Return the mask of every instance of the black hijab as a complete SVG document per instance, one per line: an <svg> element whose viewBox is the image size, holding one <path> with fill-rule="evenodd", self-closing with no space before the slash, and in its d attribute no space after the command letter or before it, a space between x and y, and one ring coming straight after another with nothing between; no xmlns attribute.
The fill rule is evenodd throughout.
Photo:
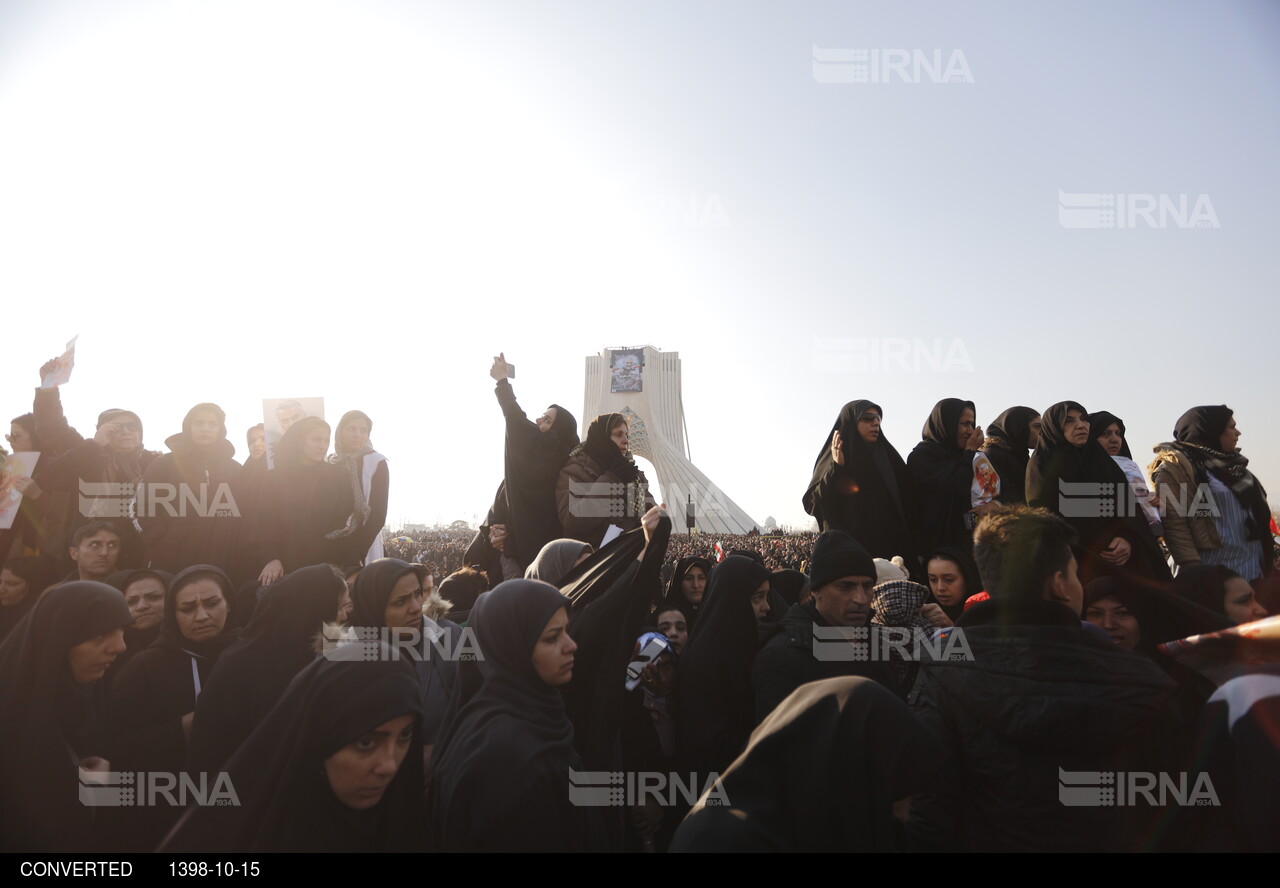
<svg viewBox="0 0 1280 888"><path fill-rule="evenodd" d="M1122 438L1121 450L1119 455L1131 459L1132 455L1127 437L1126 427L1122 419L1107 411L1100 411L1087 416L1090 427L1089 435L1091 440L1097 441L1110 425L1117 424Z"/></svg>
<svg viewBox="0 0 1280 888"><path fill-rule="evenodd" d="M481 659L462 670L444 730L433 752L428 796L436 849L449 851L494 850L564 851L589 849L591 840L582 829L590 809L576 808L569 803L570 769L580 767L573 746L574 733L559 690L541 680L531 658L546 623L559 611L572 605L555 587L539 581L514 579L504 582L477 598L468 627L474 629Z"/></svg>
<svg viewBox="0 0 1280 888"><path fill-rule="evenodd" d="M125 629L126 652L119 657L113 665L109 674L118 672L129 659L138 652L150 646L160 636L161 626L157 626L147 629L139 629L132 626ZM135 569L117 572L108 577L107 583L126 595L128 588L139 579L150 578L159 580L166 594L175 576L167 571L144 569Z"/></svg>
<svg viewBox="0 0 1280 888"><path fill-rule="evenodd" d="M578 427L576 417L565 408L557 404L552 404L549 409L554 409L558 412L549 432L556 440L567 461L568 454L581 442L577 431Z"/></svg>
<svg viewBox="0 0 1280 888"><path fill-rule="evenodd" d="M188 749L190 769L194 772L216 772L275 706L296 674L315 659L315 639L325 622L334 622L346 584L329 565L315 565L294 571L268 588L240 639L223 652L198 699Z"/></svg>
<svg viewBox="0 0 1280 888"><path fill-rule="evenodd" d="M750 599L759 587L771 579L766 567L748 558L732 554L715 567L711 575L697 627L691 632L677 671L675 695L678 757L686 763L680 769L703 775L722 771L742 749L755 723L755 704L752 683L752 670L759 643L757 624Z"/></svg>
<svg viewBox="0 0 1280 888"><path fill-rule="evenodd" d="M551 405L557 413L550 429L545 433L515 404L514 395L505 381L497 387L506 420L506 431L504 443L504 481L498 495L505 499L507 517L502 523L508 526L506 553L521 564L529 564L548 542L560 535L561 528L556 506L555 489L560 472L568 460L570 453L579 443L576 418L560 405Z"/></svg>
<svg viewBox="0 0 1280 888"><path fill-rule="evenodd" d="M983 585L975 559L969 551L958 548L945 546L936 548L927 554L924 566L927 572L930 561L936 558L951 561L958 566L965 584L965 598L958 605L950 606L943 605L930 593L930 601L939 605L952 622L956 622L963 613L966 599L983 591Z"/></svg>
<svg viewBox="0 0 1280 888"><path fill-rule="evenodd" d="M164 615L159 635L153 646L176 648L190 655L213 662L239 635L238 631L233 630L230 611L234 603L234 587L225 572L213 565L202 564L188 567L175 575L166 592ZM193 641L183 635L177 621L176 595L190 584L206 579L213 580L219 585L228 607L228 619L217 636L203 641Z"/></svg>
<svg viewBox="0 0 1280 888"><path fill-rule="evenodd" d="M973 401L949 398L937 402L923 428L921 443L914 448L907 461L919 505L916 539L924 550L944 545L972 549L972 531L965 524L965 515L971 510L971 490L974 479L973 454L957 442L960 418L964 410L976 411Z"/></svg>
<svg viewBox="0 0 1280 888"><path fill-rule="evenodd" d="M67 661L71 647L130 625L132 617L121 593L108 585L90 581L77 581L58 585L44 594L0 646L0 761L0 847L7 851L86 851L96 849L93 809L80 803L78 764L85 757L107 755L101 735L106 697L99 681L89 687L76 684Z"/></svg>
<svg viewBox="0 0 1280 888"><path fill-rule="evenodd" d="M807 595L809 591L809 578L799 570L784 569L772 571L772 586L789 605L800 603Z"/></svg>
<svg viewBox="0 0 1280 888"><path fill-rule="evenodd" d="M1025 504L1025 478L1030 446L1030 423L1040 416L1039 411L1025 406L1017 406L1006 409L987 427L983 450L987 454L1000 478L1000 494L997 501L1004 503Z"/></svg>
<svg viewBox="0 0 1280 888"><path fill-rule="evenodd" d="M311 465L303 461L302 450L305 440L312 431L321 428L330 429L328 423L321 418L308 416L295 422L275 445L273 453L273 464L275 469L295 470L312 468L331 464L323 462Z"/></svg>
<svg viewBox="0 0 1280 888"><path fill-rule="evenodd" d="M1228 580L1240 577L1237 573L1222 565L1210 565L1200 564L1182 568L1169 586L1170 592L1182 599L1226 618L1225 605L1226 584Z"/></svg>
<svg viewBox="0 0 1280 888"><path fill-rule="evenodd" d="M1123 498L1123 503L1132 505L1128 480L1123 471L1091 434L1082 446L1076 446L1068 440L1065 430L1067 412L1077 410L1088 421L1089 413L1079 402L1065 401L1052 405L1043 414L1039 443L1028 465L1027 478L1027 502L1034 507L1043 507L1065 518L1079 534L1081 581L1086 583L1100 575L1114 574L1156 583L1166 583L1170 577L1168 568L1141 512L1126 505L1121 515L1102 515L1102 500L1095 505L1086 499L1071 505L1063 499L1075 496L1070 485L1102 484L1102 491L1109 492L1113 503ZM1131 546L1130 560L1117 568L1099 557L1115 537L1123 537ZM1076 504L1098 515L1064 515L1064 504L1076 511Z"/></svg>
<svg viewBox="0 0 1280 888"><path fill-rule="evenodd" d="M168 853L316 851L322 852L421 851L425 829L422 795L422 713L418 685L411 663L393 658L386 646L378 645L382 656L375 661L319 658L296 675L278 703L224 766L240 807L191 806L159 850ZM332 791L324 767L325 760L378 726L405 715L413 716L414 734L402 763L379 803L373 808L359 812L344 805ZM359 657L368 651L367 643L350 645L352 656Z"/></svg>
<svg viewBox="0 0 1280 888"><path fill-rule="evenodd" d="M1218 631L1231 627L1221 608L1222 594L1218 595L1219 608L1215 611L1194 595L1180 595L1177 589L1162 590L1129 582L1118 576L1104 576L1091 581L1085 586L1084 615L1095 602L1110 598L1119 602L1132 614L1139 624L1139 641L1136 650L1163 662L1164 657L1156 657L1157 645L1195 635Z"/></svg>
<svg viewBox="0 0 1280 888"><path fill-rule="evenodd" d="M903 459L881 429L876 443L868 444L858 432L858 418L869 410L877 410L883 419L883 409L871 400L861 399L844 404L815 461L811 480L803 498L804 509L818 521L820 532L833 529L845 531L863 544L876 557L910 556L914 554L911 523L914 513L910 477ZM841 434L844 465L837 466L831 456L831 446L836 430Z"/></svg>
<svg viewBox="0 0 1280 888"><path fill-rule="evenodd" d="M944 758L944 750L932 734L892 692L867 677L840 677L804 684L789 695L757 728L744 751L722 776L719 791L727 806L708 805L710 795L699 802L678 829L671 851L833 852L901 850L901 831L892 814L893 803L928 789Z"/></svg>
<svg viewBox="0 0 1280 888"><path fill-rule="evenodd" d="M711 560L698 556L685 556L678 560L670 580L667 585L663 598L666 603L680 607L685 614L689 630L692 631L702 604L706 603L709 587L709 580L713 570ZM694 604L683 592L683 581L688 571L695 566L702 569L707 579L701 604Z"/></svg>
<svg viewBox="0 0 1280 888"><path fill-rule="evenodd" d="M585 440L574 449L573 453L586 452L602 469L607 470L611 467L627 460L610 437L611 429L618 424L626 422L626 417L620 413L600 414L589 424Z"/></svg>
<svg viewBox="0 0 1280 888"><path fill-rule="evenodd" d="M10 606L0 607L0 640L4 639L9 633L35 605L42 592L57 581L61 572L57 563L51 556L44 554L33 556L22 556L11 558L3 564L3 569L8 570L23 580L27 588L26 592L22 600Z"/></svg>
<svg viewBox="0 0 1280 888"><path fill-rule="evenodd" d="M425 566L412 564L396 558L383 558L373 562L361 570L352 589L352 608L348 625L362 627L381 627L386 625L386 605L396 584L404 575L412 574L421 581L426 571Z"/></svg>

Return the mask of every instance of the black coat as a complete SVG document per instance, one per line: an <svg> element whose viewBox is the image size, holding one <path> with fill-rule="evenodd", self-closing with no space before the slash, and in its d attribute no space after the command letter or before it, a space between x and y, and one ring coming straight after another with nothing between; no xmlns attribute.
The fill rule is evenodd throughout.
<svg viewBox="0 0 1280 888"><path fill-rule="evenodd" d="M273 559L280 559L286 572L317 563L347 564L350 553L349 538L326 540L326 534L343 528L353 509L353 496L347 471L337 465L325 462L308 466L279 467L268 472L257 516L251 525L252 546L259 570Z"/></svg>
<svg viewBox="0 0 1280 888"><path fill-rule="evenodd" d="M999 600L978 603L958 621L973 657L956 660L924 659L909 704L948 750L934 788L913 798L909 830L914 848L951 851L1137 850L1154 829L1143 819L1159 808L1074 806L1061 802L1060 773L1177 770L1177 744L1168 741L1180 728L1174 701L1174 683L1145 656L1124 651L1084 628L1068 608L1054 602L1030 601L1016 611L1002 610Z"/></svg>
<svg viewBox="0 0 1280 888"><path fill-rule="evenodd" d="M147 491L147 504L138 517L152 569L176 573L193 564L212 564L231 574L236 566L236 547L248 517L234 496L243 467L233 459L234 448L225 438L207 447L195 447L185 433L179 433L165 440L172 453L161 455L149 465L142 479ZM161 485L165 485L176 494L172 506L156 501L157 494L167 492ZM184 498L183 490L191 491L192 500Z"/></svg>
<svg viewBox="0 0 1280 888"><path fill-rule="evenodd" d="M922 442L914 448L907 461L919 507L915 536L921 555L940 546L956 546L972 552L972 528L966 524L966 517L971 510L971 490L974 479L973 461L976 451L965 450L956 441L960 416L965 408L974 409L973 402L945 398L935 406L924 428Z"/></svg>
<svg viewBox="0 0 1280 888"><path fill-rule="evenodd" d="M557 418L551 429L544 434L526 415L517 402L510 383L500 379L494 391L503 411L506 427L504 450L504 486L499 494L506 497L507 528L506 553L525 567L532 562L546 543L563 536L556 500L556 486L560 471L566 463L570 450L579 443L576 421L572 414L557 405Z"/></svg>
<svg viewBox="0 0 1280 888"><path fill-rule="evenodd" d="M1039 444L1027 465L1026 496L1028 505L1046 508L1064 517L1079 535L1080 582L1086 583L1099 576L1116 575L1138 582L1168 582L1172 575L1140 511L1124 506L1132 503L1129 484L1125 474L1094 438L1077 447L1067 440L1064 426L1068 410L1076 409L1088 417L1087 411L1078 403L1067 401L1053 405L1044 412ZM1107 562L1099 556L1118 537L1125 539L1131 547L1130 559L1120 568ZM1108 499L1077 494L1071 485L1102 485ZM1108 503L1120 504L1114 515L1106 514Z"/></svg>
<svg viewBox="0 0 1280 888"><path fill-rule="evenodd" d="M191 732L188 759L192 772L217 772L274 707L295 675L315 660L314 639L326 622L334 621L346 584L326 565L314 565L297 570L269 587L244 632L219 658L197 702Z"/></svg>
<svg viewBox="0 0 1280 888"><path fill-rule="evenodd" d="M751 681L752 667L759 649L758 628L750 600L755 591L771 577L764 566L744 556L731 555L713 569L696 628L691 634L676 670L676 728L681 772L694 772L701 781L710 773L721 773L743 748L756 722Z"/></svg>
<svg viewBox="0 0 1280 888"><path fill-rule="evenodd" d="M776 706L803 683L844 676L858 676L870 678L897 692L897 682L888 663L865 660L822 660L815 656L814 626L829 627L829 623L821 617L812 603L791 605L782 619L783 632L772 637L756 657L752 678L755 696L755 719L762 722ZM868 632L877 630L868 626Z"/></svg>

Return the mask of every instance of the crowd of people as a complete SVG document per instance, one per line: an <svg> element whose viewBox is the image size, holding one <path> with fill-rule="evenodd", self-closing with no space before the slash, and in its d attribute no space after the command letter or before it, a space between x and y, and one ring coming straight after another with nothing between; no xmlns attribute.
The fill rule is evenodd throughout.
<svg viewBox="0 0 1280 888"><path fill-rule="evenodd" d="M31 478L13 479L23 498L13 527L0 533L0 842L8 851L301 851L1274 850L1279 847L1280 693L1267 613L1276 613L1274 530L1264 489L1247 466L1234 413L1221 405L1188 409L1143 471L1116 416L1069 402L1004 410L984 433L972 400L940 400L905 460L888 439L883 409L867 399L844 405L819 451L803 501L818 534L678 535L634 460L625 414L578 419L556 403L532 420L518 403L502 354L489 369L506 430L496 495L480 530L383 535L391 469L371 442L372 418L352 409L332 428L320 417L297 418L267 457L262 427L247 430L248 458L238 462L219 406L195 404L161 453L144 448L143 419L127 409L104 409L84 436L64 417L57 387L37 389L33 410L12 420L10 446L42 455ZM1132 774L1152 776L1162 795L1134 802ZM87 800L110 790L137 802L105 808ZM627 780L586 787L581 781L601 772Z"/></svg>

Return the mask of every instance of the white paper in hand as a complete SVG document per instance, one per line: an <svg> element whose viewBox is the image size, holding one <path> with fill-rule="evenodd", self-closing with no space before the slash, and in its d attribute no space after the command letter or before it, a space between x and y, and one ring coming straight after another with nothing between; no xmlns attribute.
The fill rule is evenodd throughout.
<svg viewBox="0 0 1280 888"><path fill-rule="evenodd" d="M616 525L610 525L607 529L601 543L601 549L623 533L622 528Z"/></svg>
<svg viewBox="0 0 1280 888"><path fill-rule="evenodd" d="M41 388L46 389L54 388L68 382L74 365L75 344L78 338L78 334L68 342L66 350L62 356L56 359L54 368L42 378Z"/></svg>

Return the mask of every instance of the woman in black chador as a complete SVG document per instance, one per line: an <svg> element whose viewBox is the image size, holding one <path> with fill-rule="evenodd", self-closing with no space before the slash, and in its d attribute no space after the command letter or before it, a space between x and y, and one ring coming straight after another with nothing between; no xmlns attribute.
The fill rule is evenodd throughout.
<svg viewBox="0 0 1280 888"><path fill-rule="evenodd" d="M509 580L479 597L469 619L484 660L464 663L449 720L433 754L428 795L435 849L449 851L577 851L602 849L607 841L599 808L574 806L570 801L570 770L583 770L574 746L574 732L559 689L573 678L575 644L567 633L569 600L551 585L533 580Z"/></svg>
<svg viewBox="0 0 1280 888"><path fill-rule="evenodd" d="M280 701L225 766L227 788L234 791L238 806L192 805L159 850L165 853L206 852L410 852L423 850L424 823L419 691L411 664L377 642L356 642L308 665L292 680Z"/></svg>
<svg viewBox="0 0 1280 888"><path fill-rule="evenodd" d="M915 551L912 535L914 504L906 465L898 452L885 436L881 427L883 412L880 406L868 400L856 400L843 406L815 462L812 479L803 499L804 509L817 520L820 532L837 529L848 533L874 556L886 559L899 555L913 564Z"/></svg>
<svg viewBox="0 0 1280 888"><path fill-rule="evenodd" d="M123 633L133 620L121 592L105 584L79 580L58 586L43 595L0 646L0 791L0 850L11 852L83 852L102 850L102 837L94 816L96 808L82 804L80 770L105 771L110 769L105 723L106 702L100 679L124 648Z"/></svg>

